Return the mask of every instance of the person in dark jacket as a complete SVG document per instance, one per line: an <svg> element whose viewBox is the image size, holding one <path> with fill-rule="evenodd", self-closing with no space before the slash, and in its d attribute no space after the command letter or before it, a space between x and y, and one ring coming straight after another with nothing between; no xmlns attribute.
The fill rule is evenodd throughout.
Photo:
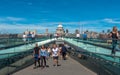
<svg viewBox="0 0 120 75"><path fill-rule="evenodd" d="M38 62L40 68L40 53L39 55L40 51L40 47L39 49L38 44L36 44L36 47L35 47L33 52L35 61L34 60L34 65L35 65L34 69L37 68L36 63Z"/></svg>
<svg viewBox="0 0 120 75"><path fill-rule="evenodd" d="M66 60L67 48L63 45L65 44L62 44L61 51L63 60Z"/></svg>

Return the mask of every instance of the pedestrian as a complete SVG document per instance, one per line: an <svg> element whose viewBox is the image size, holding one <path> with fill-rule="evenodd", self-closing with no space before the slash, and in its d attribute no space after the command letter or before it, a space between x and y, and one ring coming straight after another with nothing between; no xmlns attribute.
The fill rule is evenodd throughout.
<svg viewBox="0 0 120 75"><path fill-rule="evenodd" d="M85 31L83 35L83 40L87 40L87 35Z"/></svg>
<svg viewBox="0 0 120 75"><path fill-rule="evenodd" d="M32 37L32 41L35 41L35 34L36 33L32 32L31 37Z"/></svg>
<svg viewBox="0 0 120 75"><path fill-rule="evenodd" d="M44 45L43 44L40 51L41 59L41 66L42 68L47 67L46 63L47 55L47 51Z"/></svg>
<svg viewBox="0 0 120 75"><path fill-rule="evenodd" d="M63 43L62 46L61 51L63 60L66 60L67 49L64 45Z"/></svg>
<svg viewBox="0 0 120 75"><path fill-rule="evenodd" d="M53 60L54 63L53 66L60 66L59 63L58 59L59 57L60 52L58 47L57 47L55 43L53 46L52 52Z"/></svg>
<svg viewBox="0 0 120 75"><path fill-rule="evenodd" d="M26 42L27 39L25 38L27 37L25 33L23 33L23 40L25 44Z"/></svg>
<svg viewBox="0 0 120 75"><path fill-rule="evenodd" d="M38 44L36 44L36 45L33 52L34 58L34 69L37 68L37 65L36 65L38 61L38 65L40 68L40 57L39 59L40 55L39 52L40 54L40 47L39 49Z"/></svg>
<svg viewBox="0 0 120 75"><path fill-rule="evenodd" d="M79 42L80 36L80 34L78 32L76 35L77 42Z"/></svg>
<svg viewBox="0 0 120 75"><path fill-rule="evenodd" d="M119 37L118 31L116 26L114 26L112 32L111 31L110 36L112 39L112 49L111 54L115 55L116 51L115 49L117 45L118 35Z"/></svg>

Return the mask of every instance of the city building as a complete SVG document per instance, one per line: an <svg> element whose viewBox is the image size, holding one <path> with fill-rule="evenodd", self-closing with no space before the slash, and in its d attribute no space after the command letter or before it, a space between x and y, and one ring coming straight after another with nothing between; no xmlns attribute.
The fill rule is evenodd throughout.
<svg viewBox="0 0 120 75"><path fill-rule="evenodd" d="M37 34L37 30L28 30L28 29L23 33L28 34L30 31L31 35L32 33Z"/></svg>
<svg viewBox="0 0 120 75"><path fill-rule="evenodd" d="M60 36L64 35L65 31L64 33L64 29L62 25L60 24L59 24L56 30L56 34L60 35Z"/></svg>

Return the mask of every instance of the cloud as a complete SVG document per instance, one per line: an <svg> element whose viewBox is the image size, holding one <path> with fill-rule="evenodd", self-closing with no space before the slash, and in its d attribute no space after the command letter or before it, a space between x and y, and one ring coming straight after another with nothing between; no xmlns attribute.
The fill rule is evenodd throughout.
<svg viewBox="0 0 120 75"><path fill-rule="evenodd" d="M24 18L20 18L12 17L7 17L5 18L11 21L24 21L25 19Z"/></svg>
<svg viewBox="0 0 120 75"><path fill-rule="evenodd" d="M4 23L0 24L0 32L5 33L7 32L12 33L22 33L26 30L28 29L29 30L37 30L39 32L44 33L46 29L49 29L50 32L54 32L56 30L56 26L49 26L49 27L44 25L30 24L11 24Z"/></svg>
<svg viewBox="0 0 120 75"><path fill-rule="evenodd" d="M113 28L115 22L117 21L118 24L119 20L120 19L112 19L104 18L106 19L97 20L87 21L73 22L45 22L33 24L28 24L16 23L12 24L6 23L0 23L0 31L4 32L5 30L8 31L10 32L8 33L22 33L26 30L28 30L26 29L32 30L36 29L38 32L43 33L44 33L47 28L49 31L49 32L53 32L53 33L55 32L58 25L61 24L62 24L65 30L68 29L70 30L68 31L74 33L76 29L80 29L80 31L86 31L84 30L94 31L101 32L102 30L106 30L107 32L107 29L112 29L112 26ZM118 29L120 27L119 23L118 25ZM11 19L10 17L9 19ZM19 18L18 20L20 20Z"/></svg>
<svg viewBox="0 0 120 75"><path fill-rule="evenodd" d="M79 21L79 22L46 22L46 23L38 23L43 25L58 25L58 24L62 24L62 25L83 25L84 24L85 25L85 24L97 24L99 22L99 20L95 20L95 21ZM100 21L102 21L100 20Z"/></svg>
<svg viewBox="0 0 120 75"><path fill-rule="evenodd" d="M23 18L13 17L2 17L4 18L0 18L0 22L4 22L11 21L25 21L27 19Z"/></svg>
<svg viewBox="0 0 120 75"><path fill-rule="evenodd" d="M105 17L104 21L109 23L120 24L120 21L116 19L106 18Z"/></svg>

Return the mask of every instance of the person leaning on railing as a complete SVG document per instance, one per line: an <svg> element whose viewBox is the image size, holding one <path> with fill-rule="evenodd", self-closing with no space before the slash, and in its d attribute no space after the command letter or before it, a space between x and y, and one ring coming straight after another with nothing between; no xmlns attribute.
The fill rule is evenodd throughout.
<svg viewBox="0 0 120 75"><path fill-rule="evenodd" d="M118 31L116 26L114 26L112 32L111 31L110 36L112 39L112 49L111 54L115 54L116 50L115 49L117 45L118 35L119 37Z"/></svg>

